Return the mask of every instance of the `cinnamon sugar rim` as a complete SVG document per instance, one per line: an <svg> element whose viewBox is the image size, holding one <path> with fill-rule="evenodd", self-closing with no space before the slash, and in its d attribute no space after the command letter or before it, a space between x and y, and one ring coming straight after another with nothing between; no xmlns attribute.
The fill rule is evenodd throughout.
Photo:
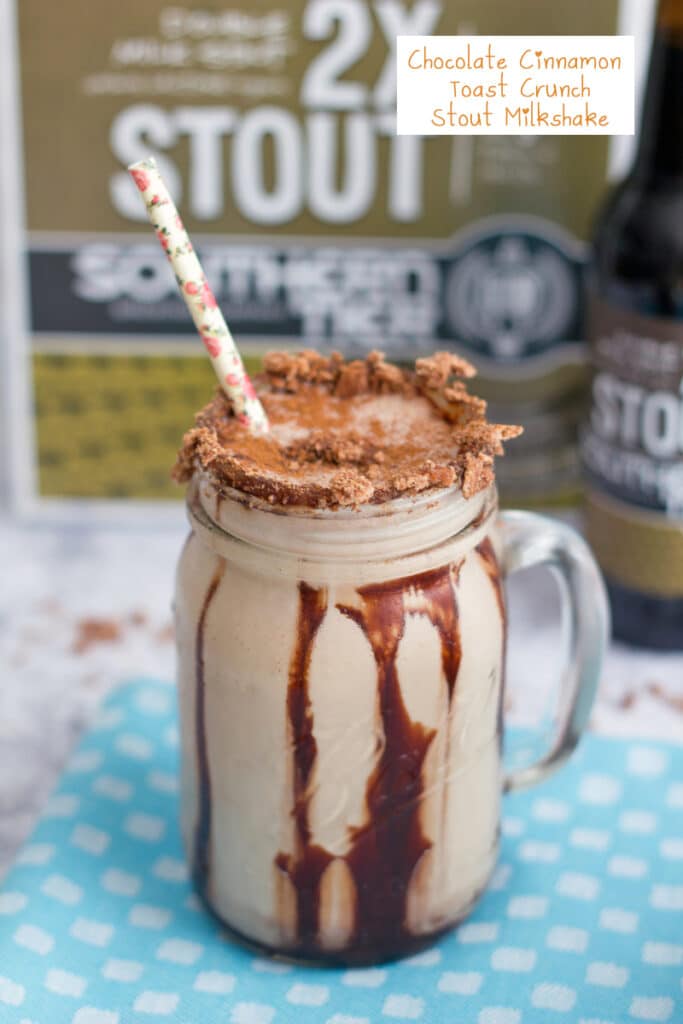
<svg viewBox="0 0 683 1024"><path fill-rule="evenodd" d="M298 353L272 352L264 358L264 373L254 379L271 425L269 434L254 436L236 420L222 391L197 415L195 427L186 434L172 475L185 483L197 472L208 477L217 491L235 491L281 508L336 509L385 504L393 500L456 487L467 499L492 484L494 457L503 454L503 441L522 433L519 427L487 423L485 402L468 392L462 380L475 374L471 365L451 352L417 360L413 371L388 364L381 353L372 352L363 360L345 361L337 352L328 357L306 351Z"/></svg>

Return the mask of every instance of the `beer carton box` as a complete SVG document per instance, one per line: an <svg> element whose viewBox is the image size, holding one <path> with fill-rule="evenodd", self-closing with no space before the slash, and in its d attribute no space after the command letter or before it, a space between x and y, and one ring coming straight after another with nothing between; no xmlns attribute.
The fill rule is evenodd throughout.
<svg viewBox="0 0 683 1024"><path fill-rule="evenodd" d="M65 503L178 498L168 473L180 438L216 383L125 166L152 152L184 216L214 290L251 370L269 348L313 347L359 355L378 347L399 361L439 348L459 348L480 367L480 390L492 403L493 413L527 426L524 439L501 465L503 490L518 501L564 497L577 487L575 436L583 383L582 282L590 220L607 182L611 140L603 137L398 137L395 133L395 39L398 34L611 34L624 26L624 5L612 0L551 4L540 0L257 0L195 4L126 0L114 4L25 0L3 4L6 76L11 95L4 110L9 165L4 171L6 345L9 355L14 494L20 507L31 509Z"/></svg>

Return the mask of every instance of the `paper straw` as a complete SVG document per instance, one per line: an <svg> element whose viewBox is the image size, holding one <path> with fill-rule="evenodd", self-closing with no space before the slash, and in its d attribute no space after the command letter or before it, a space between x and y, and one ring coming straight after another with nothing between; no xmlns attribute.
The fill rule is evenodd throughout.
<svg viewBox="0 0 683 1024"><path fill-rule="evenodd" d="M148 158L128 166L128 170L143 198L150 221L173 268L180 291L210 357L220 384L230 400L236 417L255 433L267 431L268 423L264 409L257 397L234 340L216 301L181 219L153 158Z"/></svg>

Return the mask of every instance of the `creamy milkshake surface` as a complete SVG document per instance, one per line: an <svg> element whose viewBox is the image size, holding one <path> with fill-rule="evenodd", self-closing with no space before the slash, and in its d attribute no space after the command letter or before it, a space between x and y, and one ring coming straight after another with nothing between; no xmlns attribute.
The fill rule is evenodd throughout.
<svg viewBox="0 0 683 1024"><path fill-rule="evenodd" d="M485 885L497 853L505 609L497 555L493 458L520 429L486 423L484 402L469 395L461 379L474 374L469 364L448 352L417 361L414 371L398 369L375 352L361 362L306 352L270 354L255 384L271 425L268 434L255 436L238 423L221 392L200 412L180 451L175 476L190 482L188 505L192 530L179 564L176 610L182 738L182 828L196 884L207 903L238 935L272 951L305 958L369 964L413 950L466 915Z"/></svg>
<svg viewBox="0 0 683 1024"><path fill-rule="evenodd" d="M175 472L177 479L188 480L199 466L207 471L219 489L228 486L275 504L333 508L383 502L404 495L411 495L458 485L468 498L493 482L493 455L502 454L501 440L517 436L522 428L487 423L485 402L469 394L461 379L475 375L473 366L450 352L417 360L414 373L385 362L380 353L372 353L363 361L346 362L337 354L327 357L311 352L293 353L277 352L264 357L265 372L257 382L257 391L272 427L266 435L254 436L232 416L229 402L221 390L197 418L197 426L186 435Z"/></svg>

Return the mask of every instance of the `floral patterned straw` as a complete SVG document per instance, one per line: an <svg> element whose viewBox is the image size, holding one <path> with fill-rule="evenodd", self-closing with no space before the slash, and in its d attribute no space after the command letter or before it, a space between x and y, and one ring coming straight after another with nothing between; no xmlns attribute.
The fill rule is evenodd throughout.
<svg viewBox="0 0 683 1024"><path fill-rule="evenodd" d="M144 200L148 215L160 242L173 268L180 291L212 361L218 380L229 398L238 419L256 433L269 430L265 412L256 395L233 338L216 301L181 219L153 158L148 158L129 166L129 171Z"/></svg>

